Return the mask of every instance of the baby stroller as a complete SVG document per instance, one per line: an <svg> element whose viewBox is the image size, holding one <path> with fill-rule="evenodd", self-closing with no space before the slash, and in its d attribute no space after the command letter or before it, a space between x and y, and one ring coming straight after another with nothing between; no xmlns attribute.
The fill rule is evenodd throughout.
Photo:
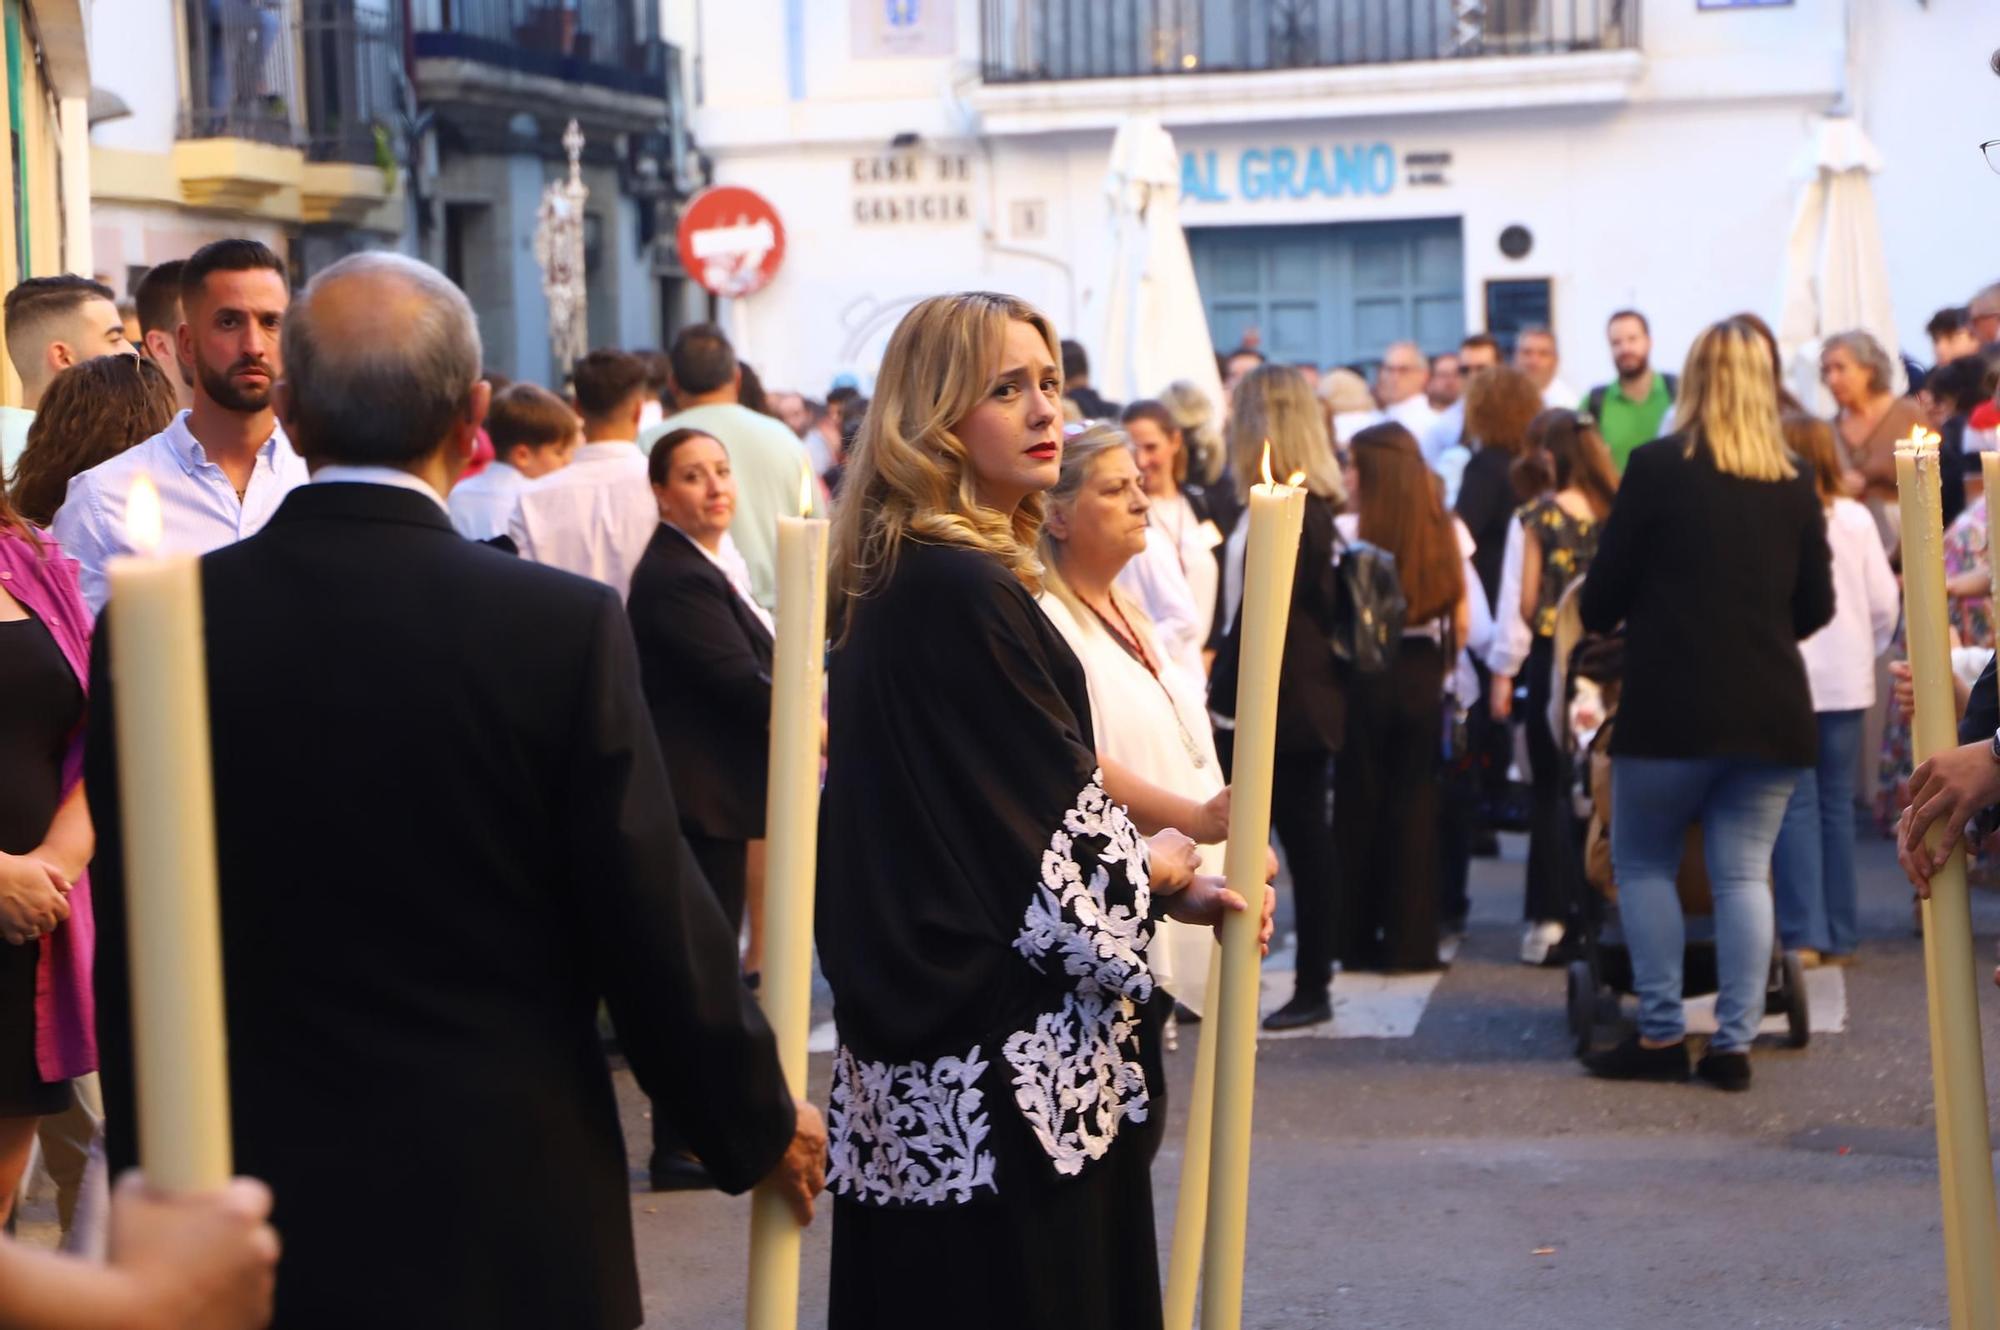
<svg viewBox="0 0 2000 1330"><path fill-rule="evenodd" d="M1587 828L1580 872L1569 872L1567 934L1574 946L1567 973L1567 1018L1578 1058L1592 1052L1599 1028L1621 1023L1621 997L1634 993L1631 958L1620 928L1610 846L1612 784L1609 752L1623 672L1624 634L1585 635L1577 608L1581 578L1565 594L1559 612L1554 655L1557 676L1550 696L1559 700L1552 723L1560 749L1571 756L1575 784L1572 796ZM1699 824L1688 828L1677 885L1686 925L1683 996L1700 997L1717 991L1717 972L1713 910ZM1803 966L1797 954L1774 948L1766 995L1766 1011L1785 1015L1788 1046L1801 1049L1809 1043L1810 1029Z"/></svg>

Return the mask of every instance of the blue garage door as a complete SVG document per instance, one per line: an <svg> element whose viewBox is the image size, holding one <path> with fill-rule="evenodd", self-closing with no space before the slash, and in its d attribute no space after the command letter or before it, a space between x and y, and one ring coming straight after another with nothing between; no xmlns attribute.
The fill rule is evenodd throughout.
<svg viewBox="0 0 2000 1330"><path fill-rule="evenodd" d="M1276 361L1373 366L1393 340L1415 340L1428 354L1453 349L1464 334L1462 233L1458 219L1377 223L1188 229L1188 240L1214 340L1221 351L1240 344L1246 332L1257 329L1265 354Z"/></svg>

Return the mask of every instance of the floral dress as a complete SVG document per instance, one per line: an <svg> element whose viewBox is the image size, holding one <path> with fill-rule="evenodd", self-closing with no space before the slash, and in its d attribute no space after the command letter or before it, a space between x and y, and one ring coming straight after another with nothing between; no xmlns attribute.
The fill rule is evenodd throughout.
<svg viewBox="0 0 2000 1330"><path fill-rule="evenodd" d="M1883 835L1892 835L1908 796L1908 783L1913 767L1910 728L1899 716L1891 696L1882 703L1887 708L1880 756L1876 814ZM1985 497L1967 505L1944 533L1943 554L1946 580L1986 569L1988 536ZM1959 646L1993 648L1995 641L1991 594L1947 598L1948 622ZM1906 659L1908 653L1905 626L1900 623L1890 650L1890 659Z"/></svg>
<svg viewBox="0 0 2000 1330"><path fill-rule="evenodd" d="M1553 638L1562 596L1572 581L1589 566L1596 552L1600 526L1591 516L1578 516L1563 508L1553 496L1546 496L1521 509L1518 515L1526 531L1535 536L1543 554L1535 613L1529 626L1536 638Z"/></svg>

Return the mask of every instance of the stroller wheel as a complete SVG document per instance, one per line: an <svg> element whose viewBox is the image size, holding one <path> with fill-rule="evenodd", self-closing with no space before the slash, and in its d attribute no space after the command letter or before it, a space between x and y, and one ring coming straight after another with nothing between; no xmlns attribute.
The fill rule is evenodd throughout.
<svg viewBox="0 0 2000 1330"><path fill-rule="evenodd" d="M1586 962L1580 960L1571 962L1567 969L1567 1015L1569 1028L1574 1040L1576 1056L1583 1057L1590 1053L1597 1020L1597 996L1590 968Z"/></svg>
<svg viewBox="0 0 2000 1330"><path fill-rule="evenodd" d="M1787 950L1781 960L1782 989L1788 1026L1788 1046L1795 1048L1805 1048L1810 1040L1810 1016L1803 964L1796 953Z"/></svg>

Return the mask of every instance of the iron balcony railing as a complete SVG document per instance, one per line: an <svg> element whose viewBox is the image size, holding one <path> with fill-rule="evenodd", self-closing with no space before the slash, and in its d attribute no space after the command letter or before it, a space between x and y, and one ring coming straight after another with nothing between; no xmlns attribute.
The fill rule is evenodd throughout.
<svg viewBox="0 0 2000 1330"><path fill-rule="evenodd" d="M982 0L983 79L996 83L1318 68L1500 56L1543 55L1631 48L1639 45L1639 0Z"/></svg>
<svg viewBox="0 0 2000 1330"><path fill-rule="evenodd" d="M293 45L289 38L282 0L184 0L188 82L179 129L185 138L231 137L288 145L294 141L293 113L298 84Z"/></svg>
<svg viewBox="0 0 2000 1330"><path fill-rule="evenodd" d="M415 0L412 10L413 48L417 57L460 58L534 74L658 98L666 96L666 66L658 0Z"/></svg>
<svg viewBox="0 0 2000 1330"><path fill-rule="evenodd" d="M309 160L367 165L392 162L390 130L403 106L402 18L397 0L301 0L300 45L304 60L305 146Z"/></svg>

